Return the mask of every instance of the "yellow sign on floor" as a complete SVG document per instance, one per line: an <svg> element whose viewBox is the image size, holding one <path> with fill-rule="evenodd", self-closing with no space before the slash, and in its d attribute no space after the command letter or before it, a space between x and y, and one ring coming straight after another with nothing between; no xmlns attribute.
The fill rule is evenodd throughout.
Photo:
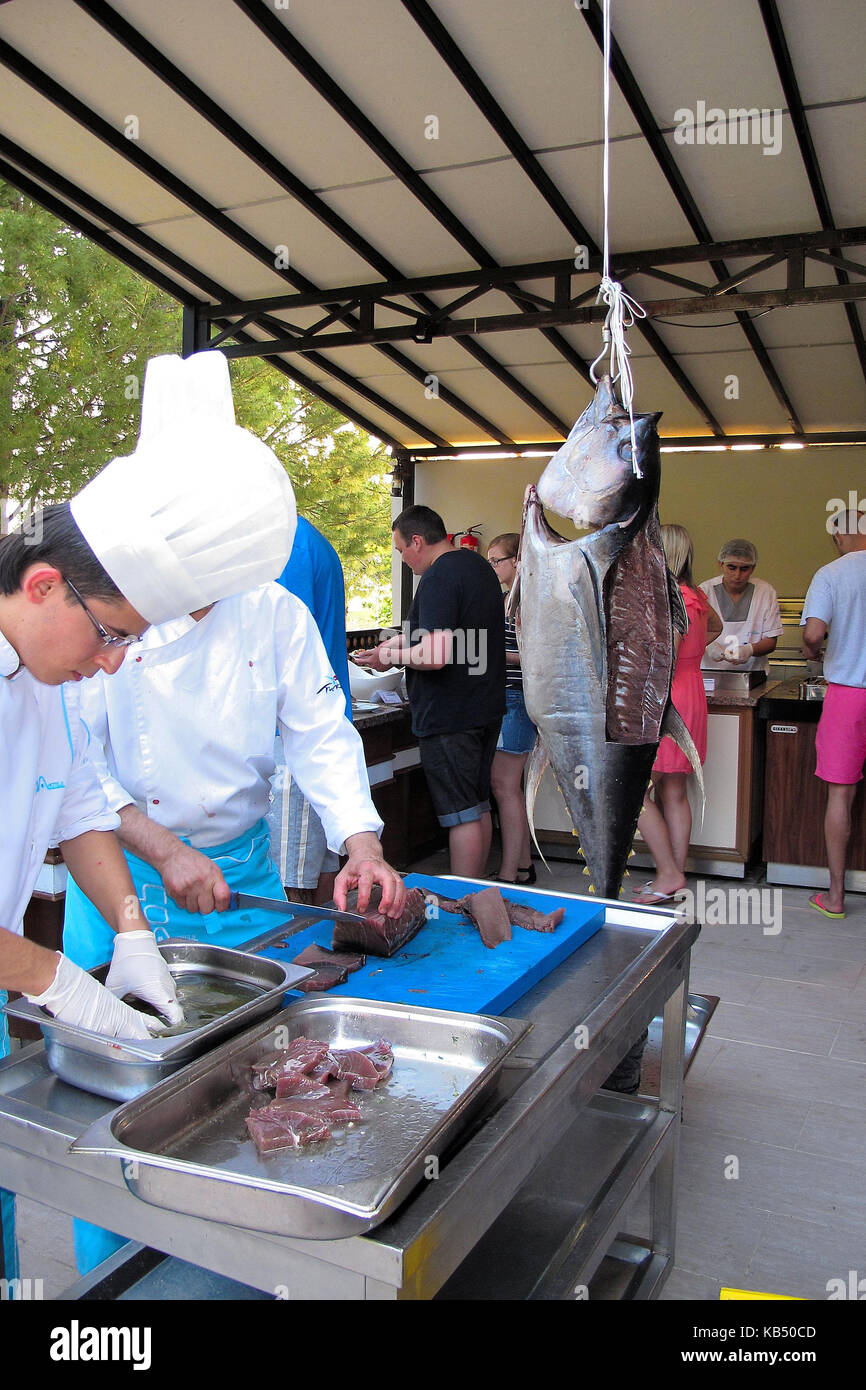
<svg viewBox="0 0 866 1390"><path fill-rule="evenodd" d="M720 1301L763 1300L806 1301L796 1296L792 1296L722 1287L719 1294Z"/></svg>

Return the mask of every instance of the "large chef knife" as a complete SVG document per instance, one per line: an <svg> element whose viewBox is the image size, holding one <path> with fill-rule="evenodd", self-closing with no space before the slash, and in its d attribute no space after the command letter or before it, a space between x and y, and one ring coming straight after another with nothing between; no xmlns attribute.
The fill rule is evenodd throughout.
<svg viewBox="0 0 866 1390"><path fill-rule="evenodd" d="M286 899L275 899L232 892L229 905L230 909L251 909L266 910L281 913L284 917L304 915L320 919L326 919L366 925L366 919L361 915L338 909L292 902Z"/></svg>

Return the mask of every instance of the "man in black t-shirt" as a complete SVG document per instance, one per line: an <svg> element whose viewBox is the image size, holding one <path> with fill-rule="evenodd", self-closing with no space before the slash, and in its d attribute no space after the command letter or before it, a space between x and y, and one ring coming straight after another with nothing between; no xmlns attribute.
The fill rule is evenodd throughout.
<svg viewBox="0 0 866 1390"><path fill-rule="evenodd" d="M372 651L357 654L358 663L380 671L398 663L406 666L413 732L418 736L421 760L439 822L449 830L450 871L463 877L483 877L491 841L490 772L505 704L505 640L503 596L493 568L476 552L451 546L441 517L429 508L418 506L405 509L392 525L395 546L404 563L420 579L402 636L389 638Z"/></svg>

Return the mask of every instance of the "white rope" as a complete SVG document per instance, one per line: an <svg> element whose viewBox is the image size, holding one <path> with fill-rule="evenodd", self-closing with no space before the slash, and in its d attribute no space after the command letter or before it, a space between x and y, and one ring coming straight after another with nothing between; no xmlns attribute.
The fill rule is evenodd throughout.
<svg viewBox="0 0 866 1390"><path fill-rule="evenodd" d="M619 381L622 404L628 411L630 422L633 470L638 477L643 476L638 463L633 410L633 379L629 361L630 349L626 340L626 332L638 318L646 318L646 312L636 300L626 294L621 284L611 279L609 272L609 220L610 168L609 138L610 118L610 94L611 0L603 0L604 40L603 105L604 135L603 160L603 202L604 232L602 277L596 303L603 302L609 307L602 334L603 344L602 351L589 368L592 382L597 385L595 368L610 350L609 373L613 384Z"/></svg>

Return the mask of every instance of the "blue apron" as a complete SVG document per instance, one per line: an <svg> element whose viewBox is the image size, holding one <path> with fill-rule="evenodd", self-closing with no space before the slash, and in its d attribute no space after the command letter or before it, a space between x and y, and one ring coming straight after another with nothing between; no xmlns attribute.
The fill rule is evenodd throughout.
<svg viewBox="0 0 866 1390"><path fill-rule="evenodd" d="M265 910L237 909L203 915L190 913L177 906L167 895L156 869L125 850L124 854L147 921L158 941L173 937L187 937L230 948L241 946L279 924L279 917ZM232 891L279 899L286 897L278 873L269 857L269 827L263 818L244 834L225 844L199 851L219 866ZM82 968L87 970L111 960L115 933L70 877L66 893L63 945L64 953ZM72 1223L76 1260L80 1274L85 1274L116 1251L127 1239L77 1219Z"/></svg>
<svg viewBox="0 0 866 1390"><path fill-rule="evenodd" d="M19 1278L18 1256L15 1225L15 1199L13 1193L0 1188L0 1234L2 1261L0 1276L10 1281ZM0 1058L7 1056L10 1051L10 1042L7 1016L1 1011L7 1000L6 991L0 991Z"/></svg>

